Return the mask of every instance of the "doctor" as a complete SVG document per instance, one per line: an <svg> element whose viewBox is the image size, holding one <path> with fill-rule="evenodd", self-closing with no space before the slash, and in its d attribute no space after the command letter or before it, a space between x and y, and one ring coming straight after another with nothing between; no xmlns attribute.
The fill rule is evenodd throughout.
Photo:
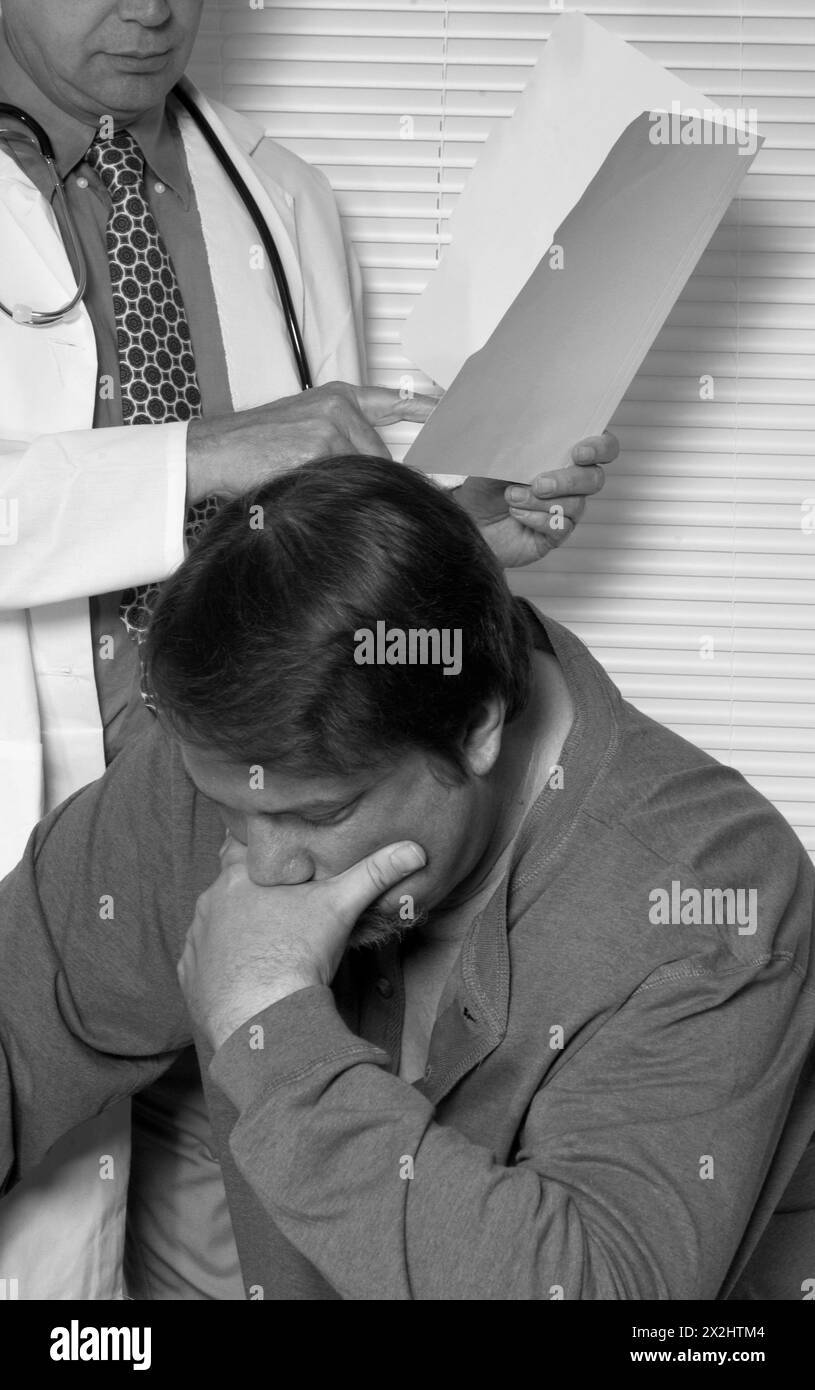
<svg viewBox="0 0 815 1390"><path fill-rule="evenodd" d="M345 243L327 180L230 111L207 102L186 84L254 196L277 244L316 388L303 393L276 285L247 209L194 123L170 92L183 75L200 21L201 0L2 0L0 99L26 110L49 134L89 272L85 299L64 319L44 328L0 317L0 820L0 875L14 865L38 816L96 777L150 718L139 693L138 638L149 610L149 585L169 575L220 496L236 493L276 471L328 453L387 453L375 427L403 419L423 422L435 401L359 385L363 377L359 273ZM114 1110L58 1147L38 1175L0 1204L0 1270L22 1298L119 1297L129 1156L127 1117ZM168 1153L167 1134L182 1134L167 1168L144 1162L145 1188L135 1184L130 1292L142 1297L243 1297L218 1170L211 1160L196 1077L182 1068L145 1104L142 1155ZM44 164L28 145L0 142L0 300L47 310L70 301L77 284L64 243L69 236ZM539 480L512 506L500 485L467 479L458 494L507 566L538 558L567 535L590 493L602 486L601 468L588 465ZM616 456L616 441L606 436L575 447L575 463L602 464ZM169 1218L183 1234L171 1246L156 1248ZM546 509L559 498L567 525Z"/></svg>

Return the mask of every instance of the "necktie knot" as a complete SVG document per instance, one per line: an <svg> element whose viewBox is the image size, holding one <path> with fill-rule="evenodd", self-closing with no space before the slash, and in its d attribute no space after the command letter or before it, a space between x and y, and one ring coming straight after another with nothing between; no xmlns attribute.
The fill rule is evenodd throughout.
<svg viewBox="0 0 815 1390"><path fill-rule="evenodd" d="M129 131L123 130L111 137L95 139L87 155L87 160L100 176L114 202L124 199L141 185L144 173L144 157L136 140Z"/></svg>

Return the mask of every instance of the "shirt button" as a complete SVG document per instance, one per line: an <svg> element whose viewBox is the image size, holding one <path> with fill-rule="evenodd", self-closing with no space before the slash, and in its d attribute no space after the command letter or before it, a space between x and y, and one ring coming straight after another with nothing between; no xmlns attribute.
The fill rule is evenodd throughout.
<svg viewBox="0 0 815 1390"><path fill-rule="evenodd" d="M166 185L161 182L156 182L154 186L154 191L158 194L163 194L166 190Z"/></svg>
<svg viewBox="0 0 815 1390"><path fill-rule="evenodd" d="M394 990L392 982L383 976L376 982L376 988L381 997L388 999L392 997Z"/></svg>
<svg viewBox="0 0 815 1390"><path fill-rule="evenodd" d="M80 189L84 190L88 188L89 184L87 177L81 175L76 178L76 186Z"/></svg>
<svg viewBox="0 0 815 1390"><path fill-rule="evenodd" d="M424 1074L424 1078L428 1079L431 1077L433 1069L431 1065L428 1063L425 1069Z"/></svg>

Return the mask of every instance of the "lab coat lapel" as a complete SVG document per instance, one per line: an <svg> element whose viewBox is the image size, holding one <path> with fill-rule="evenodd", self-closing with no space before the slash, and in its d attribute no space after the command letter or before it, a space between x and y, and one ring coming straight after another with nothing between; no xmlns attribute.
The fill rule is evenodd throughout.
<svg viewBox="0 0 815 1390"><path fill-rule="evenodd" d="M3 678L0 699L0 878L20 856L30 829L45 810L45 779L51 760L47 734L45 749L40 724L39 696L35 674L35 651L49 675L76 668L93 671L86 600L73 600L58 606L0 613ZM65 321L38 329L0 316L0 378L2 393L2 436L9 441L26 441L39 435L92 427L98 361L91 323L84 305L79 305ZM10 307L20 302L42 309L68 302L75 290L75 279L50 206L9 155L0 149L0 296ZM94 689L86 681L64 682L73 783L57 786L51 804L99 774L104 766Z"/></svg>
<svg viewBox="0 0 815 1390"><path fill-rule="evenodd" d="M3 253L0 263L0 296L9 307L16 302L28 303L40 309L67 302L76 291L76 281L51 207L8 154L0 149L0 235ZM52 340L75 341L76 326L83 318L82 306L78 306L68 319L48 330Z"/></svg>
<svg viewBox="0 0 815 1390"><path fill-rule="evenodd" d="M189 116L179 107L177 113L197 202L220 321L234 410L242 410L300 391L300 384L271 267L266 264L258 233L239 196ZM297 244L293 197L269 179L261 182L251 165L247 150L241 149L205 98L188 82L184 83L239 169L273 235L285 270L299 323L303 321L304 287L296 252Z"/></svg>
<svg viewBox="0 0 815 1390"><path fill-rule="evenodd" d="M93 331L86 308L80 303L67 319L48 327L37 328L11 322L5 315L0 316L0 354L3 360L4 432L8 437L23 439L42 433L88 428L92 425L97 362ZM76 282L50 206L7 153L0 151L0 297L9 308L18 302L45 309L67 302L75 292Z"/></svg>

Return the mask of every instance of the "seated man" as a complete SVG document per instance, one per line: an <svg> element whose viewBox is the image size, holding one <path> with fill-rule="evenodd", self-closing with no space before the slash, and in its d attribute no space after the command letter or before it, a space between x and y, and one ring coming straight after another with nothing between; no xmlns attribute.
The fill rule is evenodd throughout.
<svg viewBox="0 0 815 1390"><path fill-rule="evenodd" d="M630 707L577 638L510 595L497 563L466 514L431 482L401 465L354 457L308 464L227 505L166 587L150 636L149 674L160 722L36 828L19 866L0 886L0 1179L28 1172L66 1129L158 1077L193 1038L199 1051L248 1297L278 1299L802 1299L814 1274L815 970L811 948L815 875L799 841L777 812L743 778Z"/></svg>

